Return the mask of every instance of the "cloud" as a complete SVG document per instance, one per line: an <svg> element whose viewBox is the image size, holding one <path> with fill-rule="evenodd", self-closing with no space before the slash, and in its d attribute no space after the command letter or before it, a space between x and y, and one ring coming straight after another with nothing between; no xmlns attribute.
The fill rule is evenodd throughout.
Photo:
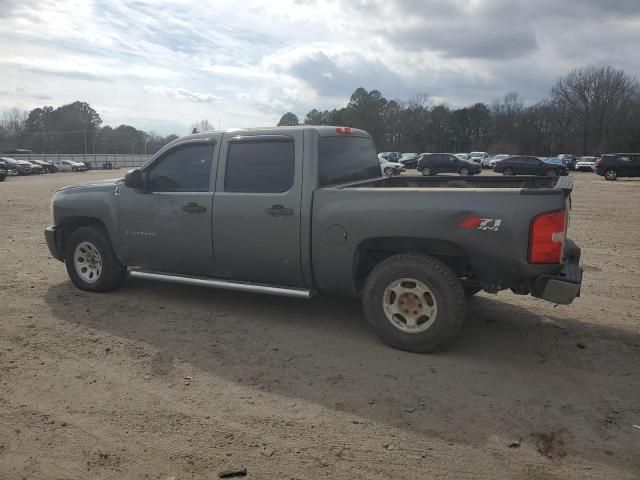
<svg viewBox="0 0 640 480"><path fill-rule="evenodd" d="M152 94L168 97L181 101L187 101L197 103L211 103L223 101L223 98L209 93L202 93L190 91L185 88L171 88L169 87L148 85L144 87L145 91Z"/></svg>
<svg viewBox="0 0 640 480"><path fill-rule="evenodd" d="M532 103L544 97L555 80L573 68L593 63L610 64L640 77L640 0L248 0L240 10L234 3L193 0L0 0L0 76L2 83L0 109L15 106L26 109L40 106L42 101L59 104L80 99L88 102L115 125L133 118L143 122L138 127L168 128L177 117L186 124L214 114L223 125L245 126L274 124L284 111L291 109L302 118L311 108L328 109L343 107L355 88L378 89L387 98L406 99L417 93L426 93L455 107L480 101L488 103L514 89ZM41 96L13 93L18 86Z"/></svg>

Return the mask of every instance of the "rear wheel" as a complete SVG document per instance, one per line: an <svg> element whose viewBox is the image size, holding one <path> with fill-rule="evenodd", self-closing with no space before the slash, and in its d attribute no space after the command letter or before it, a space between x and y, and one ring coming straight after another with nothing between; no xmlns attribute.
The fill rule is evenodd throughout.
<svg viewBox="0 0 640 480"><path fill-rule="evenodd" d="M464 287L464 293L467 298L471 297L483 290L482 289L481 287Z"/></svg>
<svg viewBox="0 0 640 480"><path fill-rule="evenodd" d="M557 171L555 170L549 170L546 172L546 176L553 177L557 176Z"/></svg>
<svg viewBox="0 0 640 480"><path fill-rule="evenodd" d="M511 168L505 168L503 171L503 175L506 176L513 176L514 174L513 169Z"/></svg>
<svg viewBox="0 0 640 480"><path fill-rule="evenodd" d="M464 291L460 282L450 268L434 258L419 254L398 254L386 259L376 266L367 279L363 293L363 306L366 317L375 332L388 344L396 348L417 353L428 353L444 348L455 336L463 322L465 313L465 304Z"/></svg>
<svg viewBox="0 0 640 480"><path fill-rule="evenodd" d="M104 292L115 289L123 283L126 275L126 266L122 265L117 258L106 233L101 227L81 227L74 231L69 237L65 243L64 257L67 271L74 285L80 289L89 291Z"/></svg>
<svg viewBox="0 0 640 480"><path fill-rule="evenodd" d="M615 181L617 178L617 171L614 169L607 169L605 172L605 179L611 181Z"/></svg>

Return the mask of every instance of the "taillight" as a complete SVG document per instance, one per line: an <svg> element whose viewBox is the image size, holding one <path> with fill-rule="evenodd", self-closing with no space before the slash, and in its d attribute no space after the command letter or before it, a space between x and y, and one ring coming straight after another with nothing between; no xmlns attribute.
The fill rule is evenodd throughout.
<svg viewBox="0 0 640 480"><path fill-rule="evenodd" d="M353 130L351 127L337 127L336 129L336 133L341 134L352 134Z"/></svg>
<svg viewBox="0 0 640 480"><path fill-rule="evenodd" d="M529 255L529 263L536 264L554 264L561 263L562 259L567 223L567 215L565 210L560 210L556 211L543 213L537 216L532 220L530 228Z"/></svg>
<svg viewBox="0 0 640 480"><path fill-rule="evenodd" d="M602 162L602 158L598 158L595 163L596 166L600 166L600 165Z"/></svg>

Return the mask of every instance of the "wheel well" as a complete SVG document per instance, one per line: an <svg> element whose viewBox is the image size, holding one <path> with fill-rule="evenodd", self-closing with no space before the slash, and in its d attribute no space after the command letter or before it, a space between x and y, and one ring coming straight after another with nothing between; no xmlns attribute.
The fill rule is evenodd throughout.
<svg viewBox="0 0 640 480"><path fill-rule="evenodd" d="M63 219L59 226L61 234L57 236L57 240L59 243L58 247L60 252L64 255L64 248L66 241L73 232L79 228L83 227L92 226L98 227L102 229L106 232L108 232L103 222L97 218L91 217L78 216L76 217L70 217Z"/></svg>
<svg viewBox="0 0 640 480"><path fill-rule="evenodd" d="M395 254L412 252L426 254L438 259L451 268L459 278L471 276L471 270L468 257L459 245L452 242L440 239L404 237L383 237L365 240L357 248L354 260L354 276L356 289L360 291L364 285L366 279L373 269L382 261Z"/></svg>

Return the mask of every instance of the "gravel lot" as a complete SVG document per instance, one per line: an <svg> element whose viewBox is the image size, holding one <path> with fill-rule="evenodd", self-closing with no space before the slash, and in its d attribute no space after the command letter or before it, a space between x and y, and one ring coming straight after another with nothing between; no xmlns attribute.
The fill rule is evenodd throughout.
<svg viewBox="0 0 640 480"><path fill-rule="evenodd" d="M85 180L118 177L118 172L93 172L9 178L0 188L0 479L213 479L224 469L248 468L247 478L446 479L636 479L640 478L640 178L608 182L590 173L576 173L570 236L582 246L585 272L582 296L573 305L555 307L542 301L505 292L498 295L480 294L469 302L468 318L460 337L447 352L429 356L404 353L384 346L366 327L358 302L321 297L306 301L186 287L129 279L124 288L110 294L90 294L73 288L61 263L50 258L43 237L52 193L61 186Z"/></svg>

